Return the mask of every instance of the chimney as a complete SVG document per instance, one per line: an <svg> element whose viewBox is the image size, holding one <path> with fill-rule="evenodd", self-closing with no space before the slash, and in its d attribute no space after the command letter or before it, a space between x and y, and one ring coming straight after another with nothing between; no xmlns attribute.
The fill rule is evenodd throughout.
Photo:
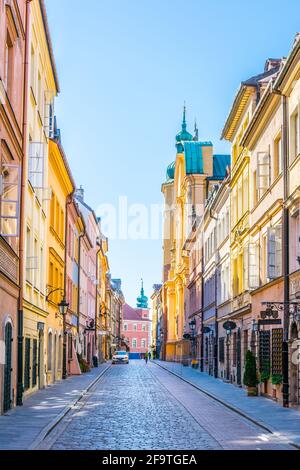
<svg viewBox="0 0 300 470"><path fill-rule="evenodd" d="M275 59L269 58L268 60L267 58L265 65L265 70L263 71L267 72L274 68L275 68L281 65L281 63L282 59Z"/></svg>
<svg viewBox="0 0 300 470"><path fill-rule="evenodd" d="M297 32L294 39L293 47L295 47L298 42L300 38L300 32Z"/></svg>
<svg viewBox="0 0 300 470"><path fill-rule="evenodd" d="M75 191L75 196L79 199L83 201L84 201L84 190L82 186L82 184L79 189L78 187Z"/></svg>
<svg viewBox="0 0 300 470"><path fill-rule="evenodd" d="M117 290L120 291L121 289L121 279L112 279L112 281L114 284Z"/></svg>

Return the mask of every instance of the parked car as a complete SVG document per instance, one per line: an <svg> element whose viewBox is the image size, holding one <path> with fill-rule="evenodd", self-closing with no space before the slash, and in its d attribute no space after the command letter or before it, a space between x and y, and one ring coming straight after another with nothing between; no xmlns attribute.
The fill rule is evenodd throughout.
<svg viewBox="0 0 300 470"><path fill-rule="evenodd" d="M112 364L116 364L121 363L129 364L129 357L127 352L125 351L117 351L113 354L112 359Z"/></svg>

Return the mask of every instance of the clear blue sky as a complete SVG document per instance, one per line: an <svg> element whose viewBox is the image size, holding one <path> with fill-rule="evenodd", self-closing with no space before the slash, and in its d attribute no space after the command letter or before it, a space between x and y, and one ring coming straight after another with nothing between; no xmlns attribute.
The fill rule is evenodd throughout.
<svg viewBox="0 0 300 470"><path fill-rule="evenodd" d="M46 0L48 14L61 88L61 93L55 105L64 144L77 185L84 185L86 202L96 208L102 203L117 204L119 196L128 196L129 203L162 204L161 184L164 180L166 167L175 157L174 138L180 127L183 103L186 99L188 127L192 131L195 115L198 121L200 139L213 140L215 153L230 151L226 142L220 142L220 133L240 81L262 71L266 57L282 57L290 51L295 34L299 28L300 0L288 0L283 6L282 1L270 0L243 2L238 0L120 0ZM134 303L140 286L140 277L144 277L146 294L150 297L153 283L161 282L162 240L119 241L110 241L109 257L112 277L122 277L125 296L129 303Z"/></svg>

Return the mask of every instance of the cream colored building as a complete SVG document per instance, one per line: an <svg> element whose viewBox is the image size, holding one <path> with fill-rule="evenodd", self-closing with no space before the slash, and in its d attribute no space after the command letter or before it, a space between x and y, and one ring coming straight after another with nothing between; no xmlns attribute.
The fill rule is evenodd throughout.
<svg viewBox="0 0 300 470"><path fill-rule="evenodd" d="M48 28L44 2L39 0L32 0L31 7L30 46L28 111L27 118L28 122L27 131L27 179L25 213L25 234L24 311L24 351L23 355L24 385L24 392L25 396L40 388L44 387L46 383L46 346L45 342L47 318L48 314L46 302L47 286L47 274L45 268L47 264L47 220L49 213L49 204L51 197L51 192L48 183L48 163L49 141L54 124L53 107L54 97L58 94L59 88Z"/></svg>

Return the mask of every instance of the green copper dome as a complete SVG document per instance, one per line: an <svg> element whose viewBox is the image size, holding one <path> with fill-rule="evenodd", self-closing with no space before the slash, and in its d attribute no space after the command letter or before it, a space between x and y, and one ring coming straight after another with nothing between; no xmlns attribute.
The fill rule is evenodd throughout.
<svg viewBox="0 0 300 470"><path fill-rule="evenodd" d="M187 131L186 116L186 106L184 106L183 114L182 129L176 136L176 146L178 151L181 152L182 150L182 146L181 142L192 141L193 141L193 136Z"/></svg>
<svg viewBox="0 0 300 470"><path fill-rule="evenodd" d="M175 161L171 163L167 168L167 181L174 180L175 174Z"/></svg>
<svg viewBox="0 0 300 470"><path fill-rule="evenodd" d="M140 295L137 299L137 308L146 309L148 309L148 297L145 296L144 291L143 285L143 281L142 279L142 284L141 288Z"/></svg>

